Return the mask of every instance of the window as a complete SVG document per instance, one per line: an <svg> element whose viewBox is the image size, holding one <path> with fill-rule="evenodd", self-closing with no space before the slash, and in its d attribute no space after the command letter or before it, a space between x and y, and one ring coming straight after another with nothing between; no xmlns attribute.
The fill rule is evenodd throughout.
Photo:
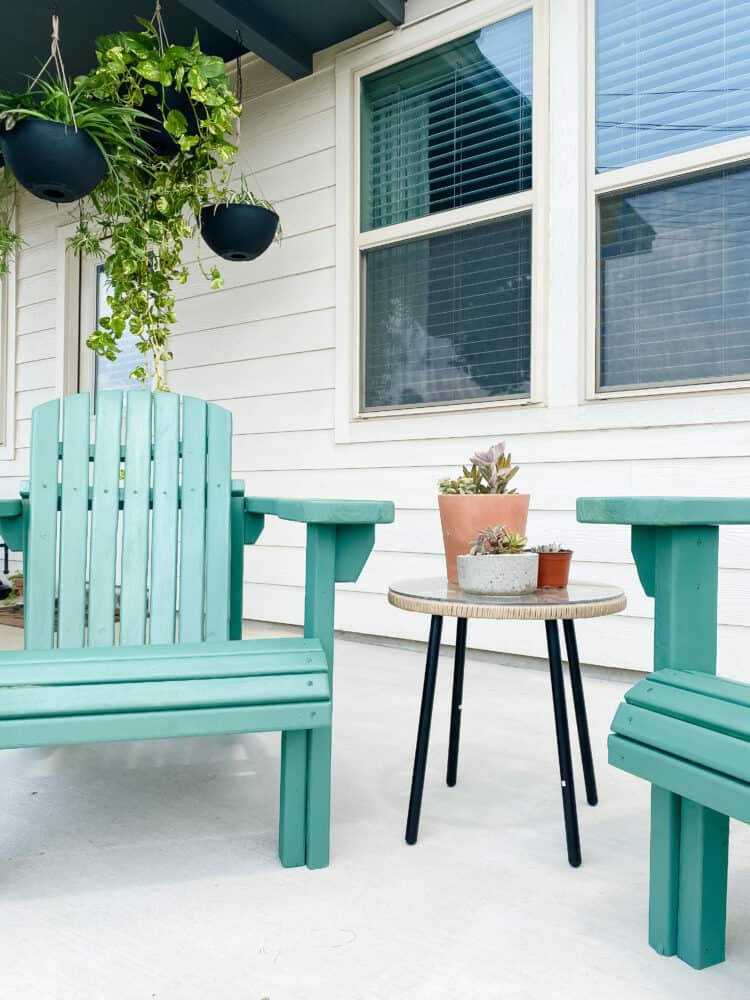
<svg viewBox="0 0 750 1000"><path fill-rule="evenodd" d="M530 394L531 316L532 93L532 15L524 12L362 78L361 95L360 212L357 247L361 278L362 361L360 407L367 411L522 397Z"/></svg>
<svg viewBox="0 0 750 1000"><path fill-rule="evenodd" d="M596 38L596 198L598 229L599 276L597 389L605 391L750 378L750 186L750 119L750 5L744 0L668 0L656 4L642 0L598 0Z"/></svg>
<svg viewBox="0 0 750 1000"><path fill-rule="evenodd" d="M130 373L143 362L143 356L137 348L137 338L126 329L119 341L120 352L115 361L96 355L88 348L86 341L102 317L109 314L107 302L108 282L102 265L86 261L81 291L82 300L80 336L80 360L79 383L81 391L97 392L110 389L132 390L143 388L140 382L130 378Z"/></svg>

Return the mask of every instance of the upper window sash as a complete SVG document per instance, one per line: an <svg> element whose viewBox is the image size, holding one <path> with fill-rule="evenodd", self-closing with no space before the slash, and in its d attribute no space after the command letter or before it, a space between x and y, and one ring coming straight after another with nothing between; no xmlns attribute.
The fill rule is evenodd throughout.
<svg viewBox="0 0 750 1000"><path fill-rule="evenodd" d="M750 4L742 0L596 0L596 169L600 172L626 167L750 135Z"/></svg>
<svg viewBox="0 0 750 1000"><path fill-rule="evenodd" d="M360 229L365 232L485 202L531 189L532 17L531 10L523 12L361 78Z"/></svg>

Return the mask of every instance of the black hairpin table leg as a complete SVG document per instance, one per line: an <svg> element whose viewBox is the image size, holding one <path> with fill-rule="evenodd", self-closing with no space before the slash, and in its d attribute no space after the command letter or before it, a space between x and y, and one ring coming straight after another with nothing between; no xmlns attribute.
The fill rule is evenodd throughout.
<svg viewBox="0 0 750 1000"><path fill-rule="evenodd" d="M581 853L574 785L561 655L559 633L556 620L545 620L555 723L568 857L571 866L578 867L581 863Z"/></svg>
<svg viewBox="0 0 750 1000"><path fill-rule="evenodd" d="M467 631L467 618L457 618L454 666L450 723L449 746L446 781L448 786L452 787L456 785L460 734L464 676L465 655Z"/></svg>
<svg viewBox="0 0 750 1000"><path fill-rule="evenodd" d="M433 614L431 621L420 714L405 838L408 844L415 844L417 840L430 731L435 689L443 618Z"/></svg>
<svg viewBox="0 0 750 1000"><path fill-rule="evenodd" d="M572 619L564 619L563 624L573 699L586 792L587 802L592 806L597 804L598 799L585 702L574 623Z"/></svg>

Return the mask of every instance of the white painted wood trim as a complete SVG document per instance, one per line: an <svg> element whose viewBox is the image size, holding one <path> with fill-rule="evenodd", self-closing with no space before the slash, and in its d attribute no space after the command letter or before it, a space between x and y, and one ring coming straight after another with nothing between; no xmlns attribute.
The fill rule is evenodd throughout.
<svg viewBox="0 0 750 1000"><path fill-rule="evenodd" d="M57 227L56 236L56 269L57 287L55 381L55 392L58 398L78 391L79 374L78 370L79 356L80 319L79 315L80 295L80 258L69 247L68 242L76 229L76 223Z"/></svg>
<svg viewBox="0 0 750 1000"><path fill-rule="evenodd" d="M16 341L17 269L15 259L10 261L8 272L0 284L0 371L2 375L5 400L0 415L0 460L12 460L15 456L16 371ZM15 230L15 218L11 224Z"/></svg>

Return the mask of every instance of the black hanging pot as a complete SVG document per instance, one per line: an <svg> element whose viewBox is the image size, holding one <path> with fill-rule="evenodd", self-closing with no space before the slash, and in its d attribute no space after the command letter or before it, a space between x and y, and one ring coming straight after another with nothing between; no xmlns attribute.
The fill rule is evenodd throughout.
<svg viewBox="0 0 750 1000"><path fill-rule="evenodd" d="M178 91L172 86L161 88L160 95L146 95L140 110L151 117L153 121L147 120L141 125L144 141L159 155L173 157L179 150L178 144L172 135L165 129L163 120L171 110L179 111L187 120L187 135L197 135L199 130L196 112L184 90Z"/></svg>
<svg viewBox="0 0 750 1000"><path fill-rule="evenodd" d="M275 212L259 205L236 203L207 206L201 210L201 232L205 241L214 253L228 261L252 261L265 252L271 244L276 234L279 218Z"/></svg>
<svg viewBox="0 0 750 1000"><path fill-rule="evenodd" d="M90 194L107 174L108 165L100 148L87 132L51 120L23 117L11 130L0 130L0 143L6 164L20 185L40 199L60 203L74 202Z"/></svg>

